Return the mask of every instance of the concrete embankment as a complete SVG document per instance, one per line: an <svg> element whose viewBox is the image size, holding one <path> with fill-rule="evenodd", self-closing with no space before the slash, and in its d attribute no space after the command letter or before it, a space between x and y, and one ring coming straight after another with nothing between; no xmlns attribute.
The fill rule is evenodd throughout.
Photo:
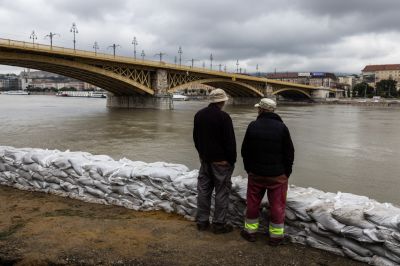
<svg viewBox="0 0 400 266"><path fill-rule="evenodd" d="M23 190L44 192L88 202L122 206L130 209L146 211L164 210L169 213L176 213L184 216L188 219L193 219L196 209L196 186L198 170L190 171L187 167L178 164L134 162L126 159L115 161L109 157L80 152L61 152L56 150L22 149L0 146L0 183ZM286 216L287 223L286 230L293 243L299 243L374 265L395 265L400 263L400 209L390 204L382 204L366 197L345 193L326 193L320 190L292 186L288 194ZM232 178L232 191L229 218L235 226L242 226L245 206L246 180L240 176ZM5 235L17 229L13 223ZM263 219L262 224L266 225L267 219ZM267 217L264 210L262 216ZM268 207L266 201L263 207Z"/></svg>

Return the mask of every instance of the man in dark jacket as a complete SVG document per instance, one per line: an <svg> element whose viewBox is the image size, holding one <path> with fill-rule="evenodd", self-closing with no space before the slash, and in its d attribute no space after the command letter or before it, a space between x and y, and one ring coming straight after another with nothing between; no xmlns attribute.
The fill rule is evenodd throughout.
<svg viewBox="0 0 400 266"><path fill-rule="evenodd" d="M276 103L274 100L263 98L256 106L259 114L256 120L250 123L247 129L243 142L241 151L245 169L248 174L247 205L246 218L244 229L241 233L242 237L251 242L256 241L255 234L258 230L259 207L267 189L267 193L270 209L269 232L269 245L278 245L284 242L284 225L286 201L286 196L288 185L288 179L292 171L292 167L294 159L294 149L288 128L285 125L279 115L275 114Z"/></svg>
<svg viewBox="0 0 400 266"><path fill-rule="evenodd" d="M231 178L236 160L236 144L234 131L231 117L225 112L221 110L228 98L225 92L221 89L215 89L210 94L210 102L209 106L198 111L194 118L193 139L200 158L201 164L198 179L197 215L196 216L197 228L202 231L208 229L212 193L215 187L215 209L213 219L213 232L217 234L231 232L233 229L231 225L227 224L226 217L228 211L229 197L231 186Z"/></svg>

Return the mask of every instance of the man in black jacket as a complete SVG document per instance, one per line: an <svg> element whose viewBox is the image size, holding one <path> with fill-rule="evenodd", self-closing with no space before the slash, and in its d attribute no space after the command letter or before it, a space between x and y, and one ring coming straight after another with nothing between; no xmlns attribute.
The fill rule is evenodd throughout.
<svg viewBox="0 0 400 266"><path fill-rule="evenodd" d="M278 245L284 242L284 225L286 201L286 196L288 185L288 179L292 171L292 167L294 159L294 149L288 128L285 125L279 115L275 114L276 103L274 100L263 98L256 106L259 114L256 120L250 123L247 129L243 142L241 151L245 169L248 174L247 205L246 218L244 229L241 233L242 237L251 242L256 241L255 234L258 230L259 207L267 189L267 193L270 209L269 232L269 245Z"/></svg>
<svg viewBox="0 0 400 266"><path fill-rule="evenodd" d="M210 102L209 106L198 111L194 118L193 139L201 161L201 166L199 171L198 182L197 212L196 219L198 230L206 230L209 226L209 219L212 193L215 187L215 209L213 219L213 232L217 234L231 232L233 229L231 225L227 224L226 217L228 211L230 188L231 190L231 178L236 160L236 144L234 131L231 117L225 112L221 110L228 98L225 92L221 89L215 89L210 94Z"/></svg>

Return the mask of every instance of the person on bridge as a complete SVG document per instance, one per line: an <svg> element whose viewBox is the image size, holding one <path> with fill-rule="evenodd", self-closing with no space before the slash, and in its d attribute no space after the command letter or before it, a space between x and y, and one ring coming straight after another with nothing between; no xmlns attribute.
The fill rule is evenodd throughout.
<svg viewBox="0 0 400 266"><path fill-rule="evenodd" d="M256 235L259 225L259 212L261 202L267 189L267 194L270 208L269 223L269 245L276 246L282 244L284 240L284 227L286 200L286 195L288 187L288 179L292 171L292 167L294 159L294 148L289 131L279 115L273 112L276 108L276 103L273 99L263 98L259 103L254 106L258 108L258 115L257 119L249 124L242 145L241 152L243 159L245 169L248 174L247 201L247 207L244 228L241 232L241 236L245 239L251 242L256 241Z"/></svg>
<svg viewBox="0 0 400 266"><path fill-rule="evenodd" d="M232 226L227 221L227 216L231 186L231 176L233 172L237 156L236 149L236 143L232 120L230 116L222 110L228 98L224 90L220 89L215 89L209 94L210 102L209 106L197 112L194 118L193 139L200 158L201 166L199 172L197 190L198 190L196 223L198 230L203 231L208 229L210 225L209 221L212 193L215 187L215 209L213 219L212 231L217 234L227 233L233 230Z"/></svg>

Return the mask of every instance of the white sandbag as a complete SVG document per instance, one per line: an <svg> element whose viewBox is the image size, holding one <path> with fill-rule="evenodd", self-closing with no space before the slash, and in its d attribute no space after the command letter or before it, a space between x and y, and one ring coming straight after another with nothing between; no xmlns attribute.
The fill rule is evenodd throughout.
<svg viewBox="0 0 400 266"><path fill-rule="evenodd" d="M365 229L363 230L363 234L367 235L370 238L375 242L382 242L382 243L392 238L392 234L393 232L385 228L377 228L375 229Z"/></svg>
<svg viewBox="0 0 400 266"><path fill-rule="evenodd" d="M333 237L332 240L342 247L345 247L351 250L359 255L363 257L372 257L373 255L373 253L368 249L361 246L360 244L353 240L337 237Z"/></svg>
<svg viewBox="0 0 400 266"><path fill-rule="evenodd" d="M356 208L344 207L342 208L336 209L331 212L333 218L334 218L341 223L350 226L354 226L365 229L372 229L376 228L376 225L368 221L364 218L364 213L362 208Z"/></svg>
<svg viewBox="0 0 400 266"><path fill-rule="evenodd" d="M340 231L340 232L344 237L351 238L360 242L365 243L372 243L376 242L363 233L363 229L353 226L344 226Z"/></svg>
<svg viewBox="0 0 400 266"><path fill-rule="evenodd" d="M329 205L325 204L321 204L310 208L307 212L313 219L323 226L324 229L331 231L337 234L341 233L341 229L345 227L345 225L340 223L335 219L332 217L331 212Z"/></svg>
<svg viewBox="0 0 400 266"><path fill-rule="evenodd" d="M394 266L398 265L398 264L383 257L377 256L373 256L370 262L370 265L381 266Z"/></svg>
<svg viewBox="0 0 400 266"><path fill-rule="evenodd" d="M70 163L68 158L63 157L60 157L53 159L51 163L56 167L61 170L64 170L69 168L72 167L71 163Z"/></svg>
<svg viewBox="0 0 400 266"><path fill-rule="evenodd" d="M350 258L354 260L360 261L361 262L370 264L372 260L372 257L364 257L360 256L356 253L349 249L345 247L342 248L344 254Z"/></svg>
<svg viewBox="0 0 400 266"><path fill-rule="evenodd" d="M105 198L105 195L101 190L92 188L88 186L85 186L85 191L90 194L96 197L101 198Z"/></svg>
<svg viewBox="0 0 400 266"><path fill-rule="evenodd" d="M366 245L366 249L367 248L372 251L375 255L379 255L380 257L384 257L395 263L400 264L400 257L397 256L390 251L385 249L386 248L382 245Z"/></svg>
<svg viewBox="0 0 400 266"><path fill-rule="evenodd" d="M315 239L311 237L306 237L306 244L314 248L321 249L340 256L344 256L344 255L343 251L339 248L332 247L323 243L322 243Z"/></svg>
<svg viewBox="0 0 400 266"><path fill-rule="evenodd" d="M400 257L400 243L398 243L391 241L385 241L384 244L385 247L389 250L396 255Z"/></svg>
<svg viewBox="0 0 400 266"><path fill-rule="evenodd" d="M366 219L378 225L379 225L395 229L400 232L400 209L396 208L389 204L376 204L376 205L368 210L364 211L364 215Z"/></svg>

